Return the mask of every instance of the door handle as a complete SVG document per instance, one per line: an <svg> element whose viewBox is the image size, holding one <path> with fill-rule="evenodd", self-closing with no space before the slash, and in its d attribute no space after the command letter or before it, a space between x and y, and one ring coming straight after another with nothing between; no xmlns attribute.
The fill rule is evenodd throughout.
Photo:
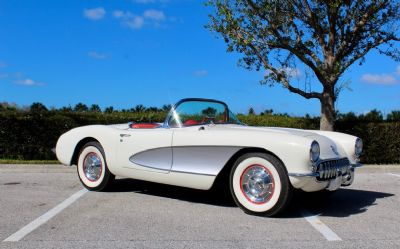
<svg viewBox="0 0 400 249"><path fill-rule="evenodd" d="M120 134L120 137L130 137L132 135L128 134Z"/></svg>

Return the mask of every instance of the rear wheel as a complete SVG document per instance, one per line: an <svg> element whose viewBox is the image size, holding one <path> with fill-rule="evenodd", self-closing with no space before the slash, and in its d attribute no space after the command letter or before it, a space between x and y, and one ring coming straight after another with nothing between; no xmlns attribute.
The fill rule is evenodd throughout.
<svg viewBox="0 0 400 249"><path fill-rule="evenodd" d="M84 186L86 188L93 191L102 191L109 187L111 183L115 177L109 170L106 163L104 151L100 143L96 142L89 142L82 148L79 154L77 166L78 175L81 182Z"/></svg>
<svg viewBox="0 0 400 249"><path fill-rule="evenodd" d="M231 171L230 178L230 189L233 197L236 203L244 212L256 215L271 216L275 215L284 210L285 207L289 204L292 194L292 190L286 170L281 162L275 157L271 155L262 153L248 153L238 158Z"/></svg>

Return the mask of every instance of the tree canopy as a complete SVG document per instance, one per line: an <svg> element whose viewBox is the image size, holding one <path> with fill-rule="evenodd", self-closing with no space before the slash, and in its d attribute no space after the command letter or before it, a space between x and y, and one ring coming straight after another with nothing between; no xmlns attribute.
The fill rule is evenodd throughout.
<svg viewBox="0 0 400 249"><path fill-rule="evenodd" d="M228 52L238 52L243 55L239 63L247 69L266 70L262 82L271 85L279 83L290 91L308 99L312 98L319 99L321 103L321 129L332 130L335 117L335 102L344 85L338 84L339 79L348 68L357 61L362 63L365 57L372 49L376 49L379 53L390 57L396 61L400 61L400 52L395 43L400 40L398 29L400 14L400 6L399 1L382 0L288 0L284 1L274 0L209 0L208 5L214 7L215 11L210 17L209 29L221 35L226 43ZM318 91L305 82L304 87L293 84L292 80L296 73L298 63L302 64L312 75L320 85L322 91Z"/></svg>

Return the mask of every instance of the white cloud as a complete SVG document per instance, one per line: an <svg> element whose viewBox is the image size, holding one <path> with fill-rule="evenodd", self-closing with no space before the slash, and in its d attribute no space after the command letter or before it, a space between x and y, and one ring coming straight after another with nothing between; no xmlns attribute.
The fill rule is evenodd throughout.
<svg viewBox="0 0 400 249"><path fill-rule="evenodd" d="M163 11L161 11L153 9L148 9L150 10L146 10L143 14L144 17L150 19L157 21L161 21L165 20L165 15Z"/></svg>
<svg viewBox="0 0 400 249"><path fill-rule="evenodd" d="M121 24L128 27L132 29L141 29L144 24L144 18L141 16L136 15L128 11L125 11L117 10L113 12L113 16L117 19L121 20Z"/></svg>
<svg viewBox="0 0 400 249"><path fill-rule="evenodd" d="M101 59L106 59L107 57L107 55L103 53L101 53L94 51L90 51L89 53L88 51L88 56L94 59L103 60Z"/></svg>
<svg viewBox="0 0 400 249"><path fill-rule="evenodd" d="M193 75L197 77L203 77L208 75L208 71L206 70L197 70L193 72Z"/></svg>
<svg viewBox="0 0 400 249"><path fill-rule="evenodd" d="M129 27L133 29L139 29L144 25L144 21L143 17L139 16L134 16L134 17L130 19L125 21L125 24Z"/></svg>
<svg viewBox="0 0 400 249"><path fill-rule="evenodd" d="M398 82L398 81L393 75L389 74L363 74L361 78L362 81L370 84L387 85L391 85L399 83Z"/></svg>
<svg viewBox="0 0 400 249"><path fill-rule="evenodd" d="M105 16L106 12L104 8L102 7L97 7L99 8L85 9L84 10L84 16L89 19L95 21L102 19Z"/></svg>
<svg viewBox="0 0 400 249"><path fill-rule="evenodd" d="M153 3L156 1L154 0L134 0L132 1L136 3L143 4Z"/></svg>
<svg viewBox="0 0 400 249"><path fill-rule="evenodd" d="M123 18L125 15L124 11L119 10L115 10L114 12L113 10L113 16L116 18Z"/></svg>
<svg viewBox="0 0 400 249"><path fill-rule="evenodd" d="M14 82L15 84L27 86L40 86L44 85L44 83L38 82L35 81L29 78L24 78L26 79L21 79Z"/></svg>
<svg viewBox="0 0 400 249"><path fill-rule="evenodd" d="M164 4L169 2L171 0L132 0L134 3L143 4L161 3L165 3Z"/></svg>
<svg viewBox="0 0 400 249"><path fill-rule="evenodd" d="M164 12L152 9L151 9L144 11L143 15L136 15L128 11L117 10L113 11L113 17L120 20L121 24L128 27L132 29L139 29L143 27L146 23L158 27L160 26L160 22L165 21L166 17L164 13Z"/></svg>
<svg viewBox="0 0 400 249"><path fill-rule="evenodd" d="M301 72L298 68L284 67L286 68L282 68L281 71L286 72L284 73L290 77L299 77L301 76Z"/></svg>
<svg viewBox="0 0 400 249"><path fill-rule="evenodd" d="M281 73L283 73L287 76L291 78L294 77L298 78L301 77L302 73L301 72L298 68L284 67L277 70ZM264 76L266 76L270 74L271 72L270 70L266 70L264 73Z"/></svg>

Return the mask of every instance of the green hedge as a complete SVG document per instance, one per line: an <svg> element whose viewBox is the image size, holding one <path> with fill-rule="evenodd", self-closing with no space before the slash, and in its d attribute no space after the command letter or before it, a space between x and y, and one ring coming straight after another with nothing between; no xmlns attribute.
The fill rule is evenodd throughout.
<svg viewBox="0 0 400 249"><path fill-rule="evenodd" d="M0 113L0 158L5 159L36 160L52 160L57 159L51 149L55 147L57 140L61 134L73 128L86 125L95 124L108 124L125 123L130 121L139 122L158 122L164 119L166 115L165 113L145 113L141 114L135 113L118 113L102 114L98 113L52 112L35 113L25 112L20 112L4 111Z"/></svg>
<svg viewBox="0 0 400 249"><path fill-rule="evenodd" d="M55 147L56 141L61 134L75 127L92 124L104 124L125 123L130 121L141 122L162 122L166 116L166 112L146 112L140 113L120 112L114 113L76 112L48 111L44 112L0 111L0 158L7 159L36 160L55 160L55 155L51 152L51 148ZM376 163L380 164L393 163L400 163L400 122L363 122L359 120L342 120L335 123L336 130L342 132L355 135L362 138L364 142L364 154L362 158L362 163ZM319 125L319 118L298 118L272 114L256 115L239 115L239 119L248 125L261 126L291 127L305 129L318 129Z"/></svg>

